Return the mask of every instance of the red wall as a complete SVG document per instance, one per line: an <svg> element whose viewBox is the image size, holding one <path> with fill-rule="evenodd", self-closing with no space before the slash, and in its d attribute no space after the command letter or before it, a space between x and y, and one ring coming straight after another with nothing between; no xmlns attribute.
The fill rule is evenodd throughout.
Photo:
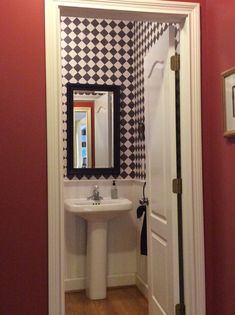
<svg viewBox="0 0 235 315"><path fill-rule="evenodd" d="M47 221L46 134L45 93L44 27L43 0L19 0L14 2L1 2L0 21L1 56L0 63L0 111L1 129L0 140L1 186L0 193L1 201L0 246L1 250L0 261L0 298L0 315L47 315ZM235 315L235 270L234 266L235 256L235 151L235 140L223 139L223 114L221 98L220 73L235 65L235 0L200 0L202 7L202 89L203 143L204 194L206 262L207 315ZM17 101L18 107L12 106L12 98Z"/></svg>
<svg viewBox="0 0 235 315"><path fill-rule="evenodd" d="M0 220L0 315L47 315L47 291L47 195L46 160L46 127L45 104L45 76L43 0L19 0L17 1L1 1L0 10L0 40L1 44L0 55L0 160L1 169L0 176L1 181L0 196L1 213Z"/></svg>
<svg viewBox="0 0 235 315"><path fill-rule="evenodd" d="M235 139L231 140L223 138L223 113L221 89L221 81L220 74L227 69L235 66L235 0L202 0L197 2L201 3L202 31L202 122L203 144L203 166L204 200L205 244L206 268L206 285L207 315L230 315L235 314L235 269L234 265L235 257L235 169L234 165L235 159Z"/></svg>
<svg viewBox="0 0 235 315"><path fill-rule="evenodd" d="M204 77L205 85L203 97L204 156L205 186L205 190L210 192L205 198L206 265L207 277L207 299L208 315L220 314L227 315L235 314L235 269L234 265L235 257L235 158L235 140L228 140L223 137L223 110L221 102L221 90L220 73L227 69L235 66L235 0L207 0L206 15L206 32L207 40L203 50L206 59L204 65L206 74ZM211 198L210 203L206 199Z"/></svg>

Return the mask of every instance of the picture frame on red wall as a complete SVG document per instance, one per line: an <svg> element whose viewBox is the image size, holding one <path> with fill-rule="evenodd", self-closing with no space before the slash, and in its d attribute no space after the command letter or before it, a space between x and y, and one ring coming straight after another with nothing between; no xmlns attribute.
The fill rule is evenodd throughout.
<svg viewBox="0 0 235 315"><path fill-rule="evenodd" d="M223 99L224 117L224 137L235 137L235 67L232 68L225 71L221 74L222 82L222 95Z"/></svg>

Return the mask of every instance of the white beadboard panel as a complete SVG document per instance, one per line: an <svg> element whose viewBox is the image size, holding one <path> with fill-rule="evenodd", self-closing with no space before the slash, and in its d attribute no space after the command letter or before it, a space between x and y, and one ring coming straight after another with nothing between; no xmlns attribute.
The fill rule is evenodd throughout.
<svg viewBox="0 0 235 315"><path fill-rule="evenodd" d="M121 180L116 180L119 197L125 197L129 199L133 202L133 209L129 212L110 221L108 225L108 270L109 286L134 285L136 281L135 277L137 270L137 238L136 240L137 227L136 208L141 194L137 195L136 190L136 185L137 181L133 180ZM86 263L86 221L65 211L65 267L64 271L65 287L66 290L79 290L84 288L84 283ZM99 186L101 196L106 197L110 196L110 191L112 184L112 180L88 180L72 181L64 180L64 198L73 198L86 197L90 195L95 184Z"/></svg>
<svg viewBox="0 0 235 315"><path fill-rule="evenodd" d="M88 197L92 192L93 187L96 185L99 185L100 195L104 197L108 197L111 196L111 192L110 192L112 184L112 180L110 179L100 179L94 180L88 179L90 180L64 180L64 198L77 198ZM128 180L116 179L116 183L118 190L119 196L129 198L131 201L133 197L133 186L136 181L134 180Z"/></svg>
<svg viewBox="0 0 235 315"><path fill-rule="evenodd" d="M132 211L128 213L116 218L108 223L108 274L115 274L136 272L136 221L134 217L135 213L133 209Z"/></svg>
<svg viewBox="0 0 235 315"><path fill-rule="evenodd" d="M65 212L65 253L66 257L65 262L65 273L66 277L70 278L79 277L83 276L85 272L86 260L85 261L86 253L86 228L87 224L83 219L73 215L71 213Z"/></svg>

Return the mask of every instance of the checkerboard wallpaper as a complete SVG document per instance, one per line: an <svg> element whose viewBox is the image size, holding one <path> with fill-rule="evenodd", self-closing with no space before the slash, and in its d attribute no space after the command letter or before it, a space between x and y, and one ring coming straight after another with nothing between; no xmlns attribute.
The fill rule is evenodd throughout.
<svg viewBox="0 0 235 315"><path fill-rule="evenodd" d="M134 84L135 106L135 128L136 132L135 137L135 145L136 167L136 178L141 179L145 179L146 174L145 151L145 143L144 139L139 139L138 132L138 127L140 123L145 121L144 108L144 58L148 52L150 48L154 45L163 33L170 25L165 23L149 22L135 22L134 25L134 57L133 55L134 63Z"/></svg>
<svg viewBox="0 0 235 315"><path fill-rule="evenodd" d="M67 153L66 146L66 139L67 135L66 128L66 82L77 83L102 84L115 84L121 86L120 104L121 108L120 113L120 121L121 125L120 132L120 147L121 151L120 162L121 169L120 178L135 178L134 135L134 111L133 78L133 22L124 21L67 17L61 17L61 37L62 59L62 72L63 132L64 144L63 148L64 164L64 175L66 176Z"/></svg>
<svg viewBox="0 0 235 315"><path fill-rule="evenodd" d="M120 165L121 167L120 178L126 179L136 178L141 179L145 179L145 150L144 139L140 140L137 131L139 122L144 122L144 95L143 66L144 58L150 47L154 44L169 25L164 23L144 22L135 22L115 20L68 17L61 17L61 47L62 69L62 106L63 128L63 148L64 170L64 177L67 178L67 171L66 167L67 163L67 131L66 122L67 118L66 101L66 86L67 82L74 83L105 84L115 84L121 86L120 105L121 105L120 116ZM77 178L91 178L86 175ZM103 178L103 176L96 176L95 178Z"/></svg>

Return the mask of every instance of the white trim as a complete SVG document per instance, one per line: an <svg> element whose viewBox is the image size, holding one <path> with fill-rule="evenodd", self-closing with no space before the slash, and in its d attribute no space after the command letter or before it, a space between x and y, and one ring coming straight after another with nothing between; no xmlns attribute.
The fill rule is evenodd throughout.
<svg viewBox="0 0 235 315"><path fill-rule="evenodd" d="M51 1L45 1L46 49L46 75L47 97L47 145L48 151L47 155L48 193L48 258L49 272L48 276L49 314L64 315L64 298L62 298L63 286L62 276L63 274L63 251L62 247L63 241L63 229L62 222L65 221L61 218L60 211L62 204L62 173L61 144L60 124L61 120L60 106L57 105L61 103L60 90L60 69L58 69L59 61L58 51L57 49L59 41L56 30L59 13L59 9L56 8Z"/></svg>
<svg viewBox="0 0 235 315"><path fill-rule="evenodd" d="M137 284L136 283L136 274L134 273L129 273L125 274L109 275L108 274L107 281L107 285L109 288L112 287L128 286ZM66 279L64 281L65 292L70 291L75 291L84 290L86 287L86 278L84 277L78 277L80 278Z"/></svg>
<svg viewBox="0 0 235 315"><path fill-rule="evenodd" d="M203 212L202 172L202 162L201 158L202 154L201 133L201 105L200 56L200 34L198 30L200 26L199 13L199 6L192 13L190 17L186 19L184 30L181 33L181 45L186 49L181 49L181 60L183 60L181 70L181 103L181 130L188 130L181 133L182 168L183 190L183 211L184 245L184 255L188 258L184 260L185 283L185 300L190 306L191 311L190 314L205 314L205 278L204 255L204 235ZM190 33L190 43L188 40L185 29L188 29Z"/></svg>
<svg viewBox="0 0 235 315"><path fill-rule="evenodd" d="M182 113L181 117L182 129L182 172L184 188L183 197L183 203L185 211L183 215L184 225L185 284L186 304L187 313L191 315L205 315L204 237L203 230L202 179L201 144L200 61L199 4L170 1L140 0L77 0L71 1L61 0L57 1L51 0L45 0L46 49L47 107L47 132L48 154L48 225L49 269L49 315L64 315L64 282L62 278L63 272L64 235L63 198L63 191L61 121L60 105L61 101L60 50L58 29L60 11L62 7L72 7L94 9L108 9L120 16L120 10L135 12L135 17L153 19L157 17L159 21L185 21L182 27L181 40L181 55L183 59L181 73L181 93Z"/></svg>
<svg viewBox="0 0 235 315"><path fill-rule="evenodd" d="M86 278L84 277L79 277L77 278L70 279L66 279L65 278L64 283L65 292L76 291L84 290L86 287Z"/></svg>
<svg viewBox="0 0 235 315"><path fill-rule="evenodd" d="M147 300L148 298L148 284L146 284L142 278L138 275L136 275L136 285L137 287L145 297Z"/></svg>

